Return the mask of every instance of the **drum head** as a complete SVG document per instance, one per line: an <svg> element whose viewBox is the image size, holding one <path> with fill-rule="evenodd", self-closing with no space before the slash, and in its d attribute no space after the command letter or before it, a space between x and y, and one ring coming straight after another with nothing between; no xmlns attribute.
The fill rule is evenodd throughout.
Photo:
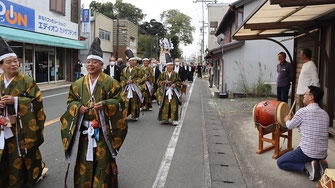
<svg viewBox="0 0 335 188"><path fill-rule="evenodd" d="M258 104L257 104L253 107L252 116L253 120L255 124L255 127L257 122L256 121L255 114L256 108Z"/></svg>
<svg viewBox="0 0 335 188"><path fill-rule="evenodd" d="M284 102L280 102L277 106L276 113L276 122L278 122L282 127L287 128L284 120L285 116L287 116L290 110L290 109L288 104Z"/></svg>
<svg viewBox="0 0 335 188"><path fill-rule="evenodd" d="M325 171L325 173L331 180L335 181L335 169L331 169L327 168Z"/></svg>

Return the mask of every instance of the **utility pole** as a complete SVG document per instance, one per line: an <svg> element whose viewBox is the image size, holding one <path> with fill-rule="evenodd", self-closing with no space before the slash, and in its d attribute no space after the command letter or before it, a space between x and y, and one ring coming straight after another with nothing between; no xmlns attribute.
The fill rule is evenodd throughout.
<svg viewBox="0 0 335 188"><path fill-rule="evenodd" d="M204 41L205 35L205 27L204 12L204 4L207 3L217 3L217 0L196 0L192 2L195 3L201 2L202 4L202 37L201 48L201 52L200 57L201 55L201 61L204 62L205 45Z"/></svg>
<svg viewBox="0 0 335 188"><path fill-rule="evenodd" d="M119 26L120 28L119 23L119 18L117 18L117 29L116 33L117 31L116 36L116 59L120 58L119 57Z"/></svg>

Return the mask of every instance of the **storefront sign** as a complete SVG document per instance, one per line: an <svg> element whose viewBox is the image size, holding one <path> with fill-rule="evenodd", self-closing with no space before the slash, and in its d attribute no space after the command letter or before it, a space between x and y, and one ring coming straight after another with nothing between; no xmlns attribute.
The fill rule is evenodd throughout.
<svg viewBox="0 0 335 188"><path fill-rule="evenodd" d="M35 31L38 32L46 34L53 35L61 37L70 38L76 40L78 40L78 24L76 24L66 20L54 17L50 15L45 12L35 11Z"/></svg>
<svg viewBox="0 0 335 188"><path fill-rule="evenodd" d="M78 40L78 24L76 24L66 20L52 16L47 11L43 12L39 11L17 4L11 2L6 0L0 0L0 25L4 25L8 26L41 33L46 34L67 38Z"/></svg>
<svg viewBox="0 0 335 188"><path fill-rule="evenodd" d="M0 25L4 25L22 29L27 30L34 31L35 29L35 11L32 9L16 4L6 0L0 0Z"/></svg>
<svg viewBox="0 0 335 188"><path fill-rule="evenodd" d="M82 16L82 32L85 33L89 33L90 31L90 10L88 9L83 9Z"/></svg>
<svg viewBox="0 0 335 188"><path fill-rule="evenodd" d="M85 23L89 23L90 21L90 10L88 9L83 9L82 16L82 22Z"/></svg>

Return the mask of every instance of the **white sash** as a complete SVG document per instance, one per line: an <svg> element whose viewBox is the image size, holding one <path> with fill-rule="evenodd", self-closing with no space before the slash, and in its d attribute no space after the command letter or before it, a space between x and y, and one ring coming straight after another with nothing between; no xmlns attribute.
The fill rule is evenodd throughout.
<svg viewBox="0 0 335 188"><path fill-rule="evenodd" d="M0 149L3 150L4 150L5 142L5 140L10 138L14 136L11 130L11 128L3 126L1 126L0 139Z"/></svg>
<svg viewBox="0 0 335 188"><path fill-rule="evenodd" d="M94 128L92 127L93 123L92 121L83 121L82 125L89 129L83 131L83 134L88 136L88 144L86 157L86 161L93 161L93 148L95 148L97 147L97 143L95 138L94 135Z"/></svg>
<svg viewBox="0 0 335 188"><path fill-rule="evenodd" d="M167 95L170 103L171 101L173 96L173 92L175 92L175 94L176 94L178 99L180 99L181 94L180 96L180 94L176 88L168 87L167 91L166 92L166 97Z"/></svg>
<svg viewBox="0 0 335 188"><path fill-rule="evenodd" d="M152 88L151 84L147 81L146 80L146 85L149 91L150 95L152 95Z"/></svg>
<svg viewBox="0 0 335 188"><path fill-rule="evenodd" d="M144 99L142 94L138 87L137 88L136 84L129 84L125 87L125 91L123 92L128 91L127 99L128 98L133 98L133 92L134 90L137 94L142 104L144 100Z"/></svg>

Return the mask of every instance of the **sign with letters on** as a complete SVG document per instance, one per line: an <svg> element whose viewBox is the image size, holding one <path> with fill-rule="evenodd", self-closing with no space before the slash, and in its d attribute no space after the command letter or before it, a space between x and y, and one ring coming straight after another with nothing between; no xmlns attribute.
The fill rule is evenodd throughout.
<svg viewBox="0 0 335 188"><path fill-rule="evenodd" d="M82 16L82 32L85 33L89 33L90 31L90 10L88 9L83 9Z"/></svg>
<svg viewBox="0 0 335 188"><path fill-rule="evenodd" d="M36 10L5 0L0 0L0 25L3 25L16 28L52 35L71 39L78 40L78 24L68 21L64 19L55 17L46 11L44 12Z"/></svg>

